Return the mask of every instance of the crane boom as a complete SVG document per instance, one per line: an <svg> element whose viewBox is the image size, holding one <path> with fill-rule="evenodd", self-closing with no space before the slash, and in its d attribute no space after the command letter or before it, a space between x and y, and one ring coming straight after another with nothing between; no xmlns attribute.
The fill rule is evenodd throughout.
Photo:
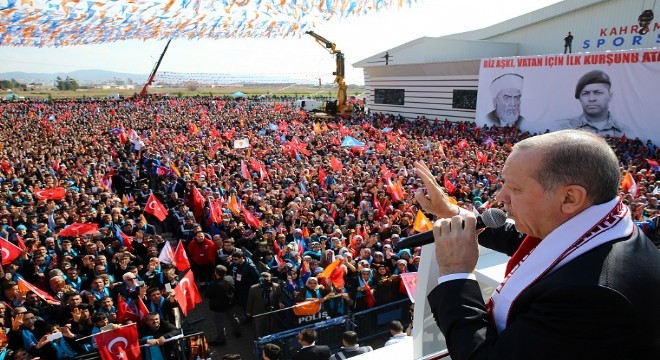
<svg viewBox="0 0 660 360"><path fill-rule="evenodd" d="M146 97L147 93L147 89L153 82L157 73L157 71L169 46L172 39L173 38L170 38L167 43L157 62L154 67L148 79L148 80L143 87L140 93L140 97Z"/></svg>
<svg viewBox="0 0 660 360"><path fill-rule="evenodd" d="M305 33L315 38L316 42L328 49L331 54L335 55L336 67L336 71L332 73L335 77L335 81L338 85L337 106L337 113L342 115L348 113L351 111L350 107L346 104L347 96L347 86L344 79L345 73L345 58L342 52L336 48L336 44L328 40L312 31L308 31Z"/></svg>

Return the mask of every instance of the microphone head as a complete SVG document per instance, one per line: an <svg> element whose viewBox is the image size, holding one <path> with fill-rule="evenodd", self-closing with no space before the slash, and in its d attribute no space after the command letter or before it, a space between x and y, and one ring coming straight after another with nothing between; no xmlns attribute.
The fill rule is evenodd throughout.
<svg viewBox="0 0 660 360"><path fill-rule="evenodd" d="M498 228L504 225L506 221L507 217L505 212L500 209L494 208L490 208L492 209L488 209L481 214L481 219L485 227L492 228Z"/></svg>

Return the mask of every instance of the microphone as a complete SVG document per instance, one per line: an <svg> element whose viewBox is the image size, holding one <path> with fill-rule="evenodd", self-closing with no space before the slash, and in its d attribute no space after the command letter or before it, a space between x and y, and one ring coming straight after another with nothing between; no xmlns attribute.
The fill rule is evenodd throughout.
<svg viewBox="0 0 660 360"><path fill-rule="evenodd" d="M507 217L505 212L499 209L494 208L487 210L483 213L477 216L476 228L477 230L485 228L499 228L505 224ZM412 235L402 239L397 242L396 247L400 249L405 248L413 248L433 243L435 241L432 230Z"/></svg>

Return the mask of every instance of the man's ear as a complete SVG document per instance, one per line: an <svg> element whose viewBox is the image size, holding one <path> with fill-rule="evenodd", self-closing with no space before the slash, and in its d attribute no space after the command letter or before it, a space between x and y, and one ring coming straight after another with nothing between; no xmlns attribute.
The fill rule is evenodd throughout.
<svg viewBox="0 0 660 360"><path fill-rule="evenodd" d="M563 187L561 209L563 213L568 214L576 214L580 212L591 205L589 202L586 189L584 187L577 185L568 185Z"/></svg>

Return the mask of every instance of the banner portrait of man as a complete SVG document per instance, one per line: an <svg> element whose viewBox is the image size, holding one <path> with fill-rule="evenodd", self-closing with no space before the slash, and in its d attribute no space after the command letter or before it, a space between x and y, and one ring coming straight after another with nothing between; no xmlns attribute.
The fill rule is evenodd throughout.
<svg viewBox="0 0 660 360"><path fill-rule="evenodd" d="M493 108L495 109L486 115L487 120L485 125L492 126L516 126L520 127L524 117L521 116L520 109L523 83L524 79L521 75L513 73L507 73L496 78L491 82L490 91L493 101Z"/></svg>
<svg viewBox="0 0 660 360"><path fill-rule="evenodd" d="M620 122L616 122L609 110L610 102L613 96L610 76L601 70L592 70L583 75L578 81L575 90L575 98L580 102L583 112L577 117L561 120L558 125L558 129L580 129L587 130L602 135L607 135L619 137L626 133L626 129Z"/></svg>

